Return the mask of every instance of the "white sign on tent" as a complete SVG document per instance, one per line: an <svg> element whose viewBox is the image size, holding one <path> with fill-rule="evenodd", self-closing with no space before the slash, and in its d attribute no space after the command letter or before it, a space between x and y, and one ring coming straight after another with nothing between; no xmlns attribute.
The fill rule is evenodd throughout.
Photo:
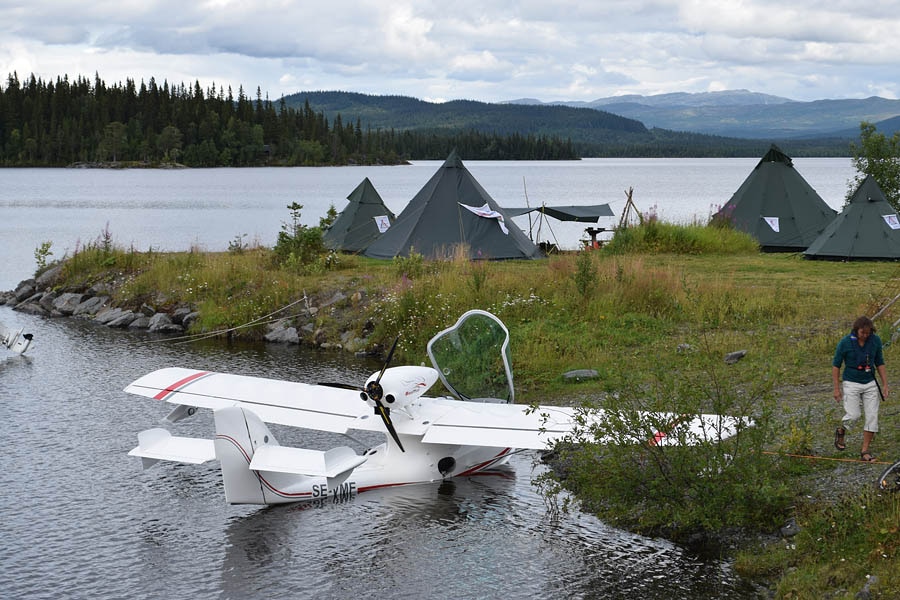
<svg viewBox="0 0 900 600"><path fill-rule="evenodd" d="M380 233L386 232L390 228L390 223L389 218L385 215L373 217Z"/></svg>
<svg viewBox="0 0 900 600"><path fill-rule="evenodd" d="M762 217L765 221L772 229L774 232L778 233L780 229L779 221L779 217Z"/></svg>
<svg viewBox="0 0 900 600"><path fill-rule="evenodd" d="M897 214L890 214L888 215L882 215L882 217L890 228L895 230L900 228L900 220L898 220Z"/></svg>

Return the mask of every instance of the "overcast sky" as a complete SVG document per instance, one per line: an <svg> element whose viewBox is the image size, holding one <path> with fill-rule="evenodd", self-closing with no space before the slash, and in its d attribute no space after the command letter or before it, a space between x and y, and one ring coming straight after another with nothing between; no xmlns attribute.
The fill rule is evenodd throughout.
<svg viewBox="0 0 900 600"><path fill-rule="evenodd" d="M496 102L527 97L544 101L589 100L616 95L744 89L800 100L861 98L875 95L893 99L900 97L900 0L863 3L853 0L453 0L449 1L373 0L87 0L0 0L0 86L14 70L22 80L33 73L45 80L98 73L107 84L154 77L160 82L229 86L255 97L257 87L272 100L299 91L340 90L382 95L403 95L433 101L467 99Z"/></svg>

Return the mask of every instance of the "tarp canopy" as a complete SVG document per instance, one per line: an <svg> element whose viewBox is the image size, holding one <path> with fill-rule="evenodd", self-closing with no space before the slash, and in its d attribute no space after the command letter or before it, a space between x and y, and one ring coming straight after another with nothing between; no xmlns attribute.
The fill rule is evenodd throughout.
<svg viewBox="0 0 900 600"><path fill-rule="evenodd" d="M713 220L724 220L730 222L734 228L745 232L757 239L763 251L803 251L815 240L835 217L836 211L830 207L793 167L792 160L773 144L770 149L760 161L727 203L713 216Z"/></svg>
<svg viewBox="0 0 900 600"><path fill-rule="evenodd" d="M546 215L562 221L586 222L597 223L600 217L606 217L615 216L609 204L600 204L598 205L570 206L545 206L525 208L520 207L504 209L509 216L514 217L537 211Z"/></svg>
<svg viewBox="0 0 900 600"><path fill-rule="evenodd" d="M368 257L388 259L398 256L408 257L412 251L427 258L450 258L462 246L466 246L469 259L531 259L543 256L538 247L533 244L474 178L454 150L442 165L397 217L391 228L369 246L364 253Z"/></svg>
<svg viewBox="0 0 900 600"><path fill-rule="evenodd" d="M896 210L887 200L874 178L867 176L854 193L849 202L841 212L804 253L805 258L835 260L900 260L900 221Z"/></svg>
<svg viewBox="0 0 900 600"><path fill-rule="evenodd" d="M359 253L365 249L394 223L396 217L387 207L369 179L365 178L348 196L349 204L323 234L323 242L327 248L346 252Z"/></svg>

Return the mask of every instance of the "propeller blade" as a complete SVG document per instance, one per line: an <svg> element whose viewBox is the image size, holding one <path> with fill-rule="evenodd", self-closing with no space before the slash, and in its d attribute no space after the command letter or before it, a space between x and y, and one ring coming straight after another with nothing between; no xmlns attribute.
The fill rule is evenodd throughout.
<svg viewBox="0 0 900 600"><path fill-rule="evenodd" d="M317 385L355 391L364 391L364 388L356 385L342 383L336 382L319 382Z"/></svg>
<svg viewBox="0 0 900 600"><path fill-rule="evenodd" d="M383 388L380 383L380 380L384 374L391 360L399 340L399 334L395 339L379 374L375 379L367 384L364 390L373 401L380 405L380 400L384 394Z"/></svg>
<svg viewBox="0 0 900 600"><path fill-rule="evenodd" d="M386 358L385 362L379 375L375 382L381 381L380 380L389 364L392 358L394 352L397 346L400 336L398 335L395 340Z"/></svg>
<svg viewBox="0 0 900 600"><path fill-rule="evenodd" d="M390 419L389 414L389 409L382 405L380 401L376 399L376 413L380 415L388 431L402 452L406 453L403 447L395 428Z"/></svg>

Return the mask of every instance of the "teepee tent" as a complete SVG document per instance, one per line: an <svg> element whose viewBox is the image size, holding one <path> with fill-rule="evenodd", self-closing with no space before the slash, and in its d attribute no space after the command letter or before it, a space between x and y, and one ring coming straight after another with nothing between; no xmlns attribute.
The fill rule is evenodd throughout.
<svg viewBox="0 0 900 600"><path fill-rule="evenodd" d="M887 200L874 178L867 176L857 189L842 211L804 253L805 258L836 260L900 260L900 221L896 210Z"/></svg>
<svg viewBox="0 0 900 600"><path fill-rule="evenodd" d="M836 212L826 203L794 168L791 159L773 144L728 202L713 216L713 220L728 221L737 229L751 235L759 242L761 250L769 252L795 252L805 250L834 219Z"/></svg>
<svg viewBox="0 0 900 600"><path fill-rule="evenodd" d="M323 234L323 242L327 248L353 253L359 253L363 251L394 223L395 216L385 205L370 180L366 177L348 196L349 204Z"/></svg>
<svg viewBox="0 0 900 600"><path fill-rule="evenodd" d="M516 225L475 179L454 151L398 216L392 227L366 249L365 256L388 259L398 256L409 256L412 251L427 258L444 258L452 256L460 246L465 246L471 259L529 259L541 257L541 252Z"/></svg>

